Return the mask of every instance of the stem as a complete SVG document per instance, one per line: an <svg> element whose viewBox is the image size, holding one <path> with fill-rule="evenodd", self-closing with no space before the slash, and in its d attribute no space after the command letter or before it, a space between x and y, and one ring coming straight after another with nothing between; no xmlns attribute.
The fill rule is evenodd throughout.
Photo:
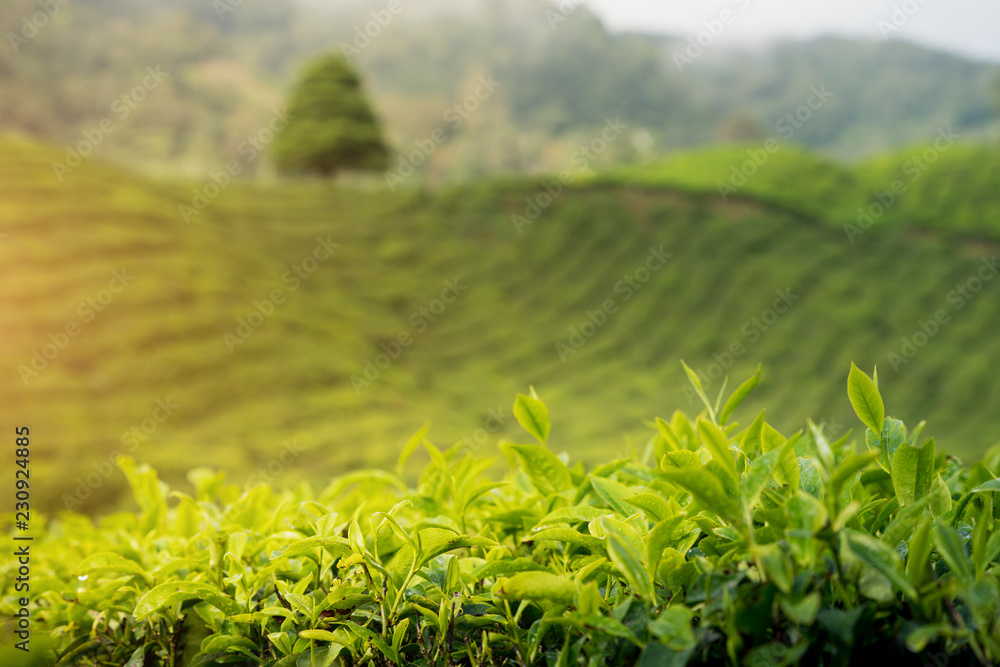
<svg viewBox="0 0 1000 667"><path fill-rule="evenodd" d="M173 667L178 663L176 662L177 656L177 651L180 638L182 634L186 616L180 616L177 628L174 633L171 644L171 666Z"/></svg>

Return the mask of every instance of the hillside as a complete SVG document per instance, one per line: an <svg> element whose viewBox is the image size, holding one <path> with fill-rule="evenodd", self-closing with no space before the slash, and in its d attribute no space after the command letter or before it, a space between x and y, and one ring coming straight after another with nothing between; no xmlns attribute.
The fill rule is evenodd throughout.
<svg viewBox="0 0 1000 667"><path fill-rule="evenodd" d="M880 386L894 398L888 410L906 420L924 416L942 448L971 459L1000 439L999 388L990 370L1000 359L992 334L1000 317L999 283L987 281L958 307L953 290L971 280L997 248L995 229L976 229L959 238L899 220L851 245L840 227L773 203L706 196L690 185L597 182L566 189L546 208L544 182L527 180L460 188L439 194L366 192L304 184L257 186L233 182L186 225L179 209L209 184L150 181L90 162L57 182L50 167L60 150L6 139L0 153L2 351L0 363L8 380L0 391L9 419L35 428L37 499L62 508L65 494L88 496L79 509L94 510L113 499L123 482L103 479L115 450L156 464L173 484L192 466L224 467L237 484L270 467L287 484L306 477L317 481L364 463L385 463L425 420L433 421L432 439L492 451L498 439L516 435L508 397L532 384L554 411L552 445L592 461L644 445L644 419L682 401L691 406L679 359L704 373L710 394L721 389L716 360L742 378L763 361L765 378L747 409L780 404L779 428L792 429L808 417L845 430L850 412L841 384L818 383L815 378L838 377L849 360L880 367ZM952 190L967 184L927 171L922 188L952 193L939 199L938 219L968 219L991 204ZM890 361L940 309L949 317L907 363ZM955 173L972 171L980 154L953 151ZM535 216L518 233L511 216ZM38 350L38 374L25 373ZM525 199L543 204L537 216Z"/></svg>
<svg viewBox="0 0 1000 667"><path fill-rule="evenodd" d="M843 229L849 242L870 231L878 232L887 228L910 228L933 229L940 234L1000 239L1000 205L995 176L1000 166L1000 151L996 146L970 145L942 131L935 144L910 146L849 166L779 143L770 153L763 143L679 152L655 164L620 168L593 177L595 183L673 188L725 199L753 199Z"/></svg>
<svg viewBox="0 0 1000 667"><path fill-rule="evenodd" d="M9 93L0 100L0 131L21 133L65 146L78 146L108 118L115 128L91 142L95 155L155 174L185 174L195 179L239 156L240 145L269 122L303 63L323 52L347 50L360 69L394 148L405 155L439 128L448 136L407 183L452 183L498 174L560 171L583 143L590 141L610 117L628 124L629 134L597 159L600 167L655 161L675 151L720 141L757 141L776 134L783 119L807 101L813 87L821 86L833 93L811 121L796 129L791 141L842 159L865 157L907 145L931 142L938 127L952 126L967 140L995 137L999 134L996 91L1000 67L896 42L876 43L830 38L776 44L752 51L737 51L723 39L688 66L677 68L673 56L688 38L611 33L583 7L552 30L546 20L547 0L435 2L410 6L368 38L357 34L386 3L375 1L325 3L249 0L235 4L174 0L139 5L118 0L96 0L64 7L33 38L0 53L0 88ZM16 35L37 6L30 0L12 0L0 7L0 25ZM470 113L447 114L476 91L482 76L493 77L500 85ZM165 72L164 79L131 99L150 67ZM270 173L266 158L245 166L247 175Z"/></svg>

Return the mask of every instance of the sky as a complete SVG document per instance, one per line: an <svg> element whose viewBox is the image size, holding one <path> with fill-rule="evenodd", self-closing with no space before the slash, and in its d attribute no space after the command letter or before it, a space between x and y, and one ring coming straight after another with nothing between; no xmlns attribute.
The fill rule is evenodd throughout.
<svg viewBox="0 0 1000 667"><path fill-rule="evenodd" d="M717 20L724 10L729 10L731 22L717 38L736 45L783 37L804 38L827 35L904 40L982 60L1000 62L1000 0L587 0L584 4L594 13L601 17L609 28L616 31L660 32L690 37L705 29L703 22Z"/></svg>

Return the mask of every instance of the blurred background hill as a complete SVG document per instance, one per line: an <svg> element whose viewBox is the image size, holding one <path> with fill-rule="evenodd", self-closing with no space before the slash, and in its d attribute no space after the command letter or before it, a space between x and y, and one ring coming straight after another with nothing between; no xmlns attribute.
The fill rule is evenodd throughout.
<svg viewBox="0 0 1000 667"><path fill-rule="evenodd" d="M943 449L971 460L1000 439L997 329L1000 301L989 263L1000 245L998 66L901 42L826 38L752 46L717 45L680 70L673 59L688 37L612 33L583 6L551 26L543 0L411 3L365 43L357 34L387 3L165 0L154 5L92 0L65 4L27 45L0 49L0 365L7 379L0 389L7 419L32 425L37 440L38 495L48 508L96 511L115 502L124 483L108 463L116 450L156 464L173 483L195 466L223 467L234 481L260 480L262 470L286 483L323 480L346 469L391 462L403 441L429 419L432 440L491 452L500 437L519 437L509 410L514 393L533 383L554 413L553 446L592 461L642 448L649 433L643 419L699 409L687 394L679 358L704 374L712 396L723 386L716 369L741 382L763 361L765 378L742 416L768 405L769 419L790 433L811 417L837 436L856 426L843 392L848 364L877 365L888 412L913 423L923 418ZM304 63L346 46L386 132L396 165L431 140L434 151L392 192L381 174L328 183L276 178L265 145L248 153L247 141L272 125ZM110 117L115 127L79 165L57 174L57 164ZM0 5L0 26L16 32L37 4L15 0ZM833 95L789 136L783 124L823 86ZM579 152L607 130L609 118L626 126L590 158ZM140 103L129 97L151 69L167 73ZM671 255L659 268L642 273L655 253ZM368 368L382 354L396 354L387 368ZM60 347L53 358L35 359L49 345ZM718 189L744 175L724 199ZM457 283L455 302L441 299Z"/></svg>
<svg viewBox="0 0 1000 667"><path fill-rule="evenodd" d="M616 115L628 120L631 137L601 157L601 166L649 161L678 149L719 142L759 140L776 134L775 122L805 102L812 86L824 86L833 94L819 123L805 125L794 137L796 143L848 160L931 139L936 126L952 126L967 139L997 137L1000 67L896 41L865 41L831 37L750 47L715 44L690 64L677 64L675 56L688 46L687 37L612 34L583 6L553 22L547 0L402 2L403 11L390 15L383 1L297 2L290 0L166 0L154 3L95 0L63 6L37 38L19 49L0 49L0 127L61 144L75 144L85 131L111 115L112 102L139 82L147 66L158 66L170 76L155 92L154 102L137 109L122 124L128 129L98 147L97 155L147 170L198 175L234 157L245 137L267 123L303 64L323 52L350 50L394 147L406 154L439 127L448 131L448 141L419 172L429 182L470 180L487 174L563 170L580 144ZM482 75L491 75L501 86L473 117L456 129L443 116L472 93ZM15 26L38 9L32 0L10 0L0 7L0 25ZM374 22L373 12L392 17L384 27Z"/></svg>

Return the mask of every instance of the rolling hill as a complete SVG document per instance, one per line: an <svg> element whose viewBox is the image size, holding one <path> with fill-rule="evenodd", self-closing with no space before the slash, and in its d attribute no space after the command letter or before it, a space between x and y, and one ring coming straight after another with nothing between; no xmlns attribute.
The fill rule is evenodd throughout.
<svg viewBox="0 0 1000 667"><path fill-rule="evenodd" d="M95 511L114 502L124 482L109 462L116 450L156 464L172 484L195 466L223 467L234 481L321 481L350 468L390 461L408 436L430 419L432 440L492 451L498 439L516 435L509 397L532 384L553 410L553 447L602 461L643 446L643 419L681 404L694 410L679 359L701 372L710 395L721 390L723 371L739 382L764 363L764 380L748 406L781 405L780 428L795 429L807 416L843 432L851 411L838 378L851 359L868 369L877 362L890 413L908 420L925 415L942 448L971 459L1000 439L999 386L991 369L1000 359L994 335L1000 311L989 260L997 251L996 194L968 175L991 172L987 149L952 148L861 238L849 243L840 219L817 210L850 211L898 170L906 152L850 169L788 150L738 196L722 202L713 183L730 163L713 153L684 159L705 165L685 182L667 165L605 175L561 187L551 178L489 182L437 192L387 192L303 182L272 184L153 181L97 162L88 162L58 180L51 169L63 150L12 138L0 146L0 310L2 394L8 422L33 426L35 498L49 509ZM970 221L959 233L939 231L947 220ZM794 174L816 175L800 191ZM795 198L779 197L782 181Z"/></svg>
<svg viewBox="0 0 1000 667"><path fill-rule="evenodd" d="M181 174L197 179L238 155L241 142L267 124L303 64L322 53L347 51L360 70L394 148L404 155L441 128L448 138L418 170L426 184L454 183L494 175L559 171L608 119L619 117L630 126L628 141L618 142L598 160L603 167L658 160L674 152L719 141L764 140L820 86L832 94L814 120L795 130L794 142L842 159L855 159L933 141L935 128L951 125L968 140L995 138L1000 130L996 95L1000 67L902 43L825 38L738 50L723 37L692 64L678 69L673 55L687 44L688 35L662 36L612 33L583 6L552 30L545 17L552 5L545 0L440 0L414 5L372 26L372 12L385 11L383 1L309 3L304 0L249 0L237 3L207 3L202 0L165 0L152 4L94 0L61 8L31 39L0 52L0 132L17 132L64 146L76 146L108 119L115 127L96 142L94 155L154 174ZM23 22L39 9L32 0L11 0L0 7L3 34L32 33ZM481 76L494 77L500 88L459 122L446 114L475 91ZM119 101L140 87L149 66L167 73L154 89L140 90L125 108ZM266 160L247 165L247 173L269 173Z"/></svg>

